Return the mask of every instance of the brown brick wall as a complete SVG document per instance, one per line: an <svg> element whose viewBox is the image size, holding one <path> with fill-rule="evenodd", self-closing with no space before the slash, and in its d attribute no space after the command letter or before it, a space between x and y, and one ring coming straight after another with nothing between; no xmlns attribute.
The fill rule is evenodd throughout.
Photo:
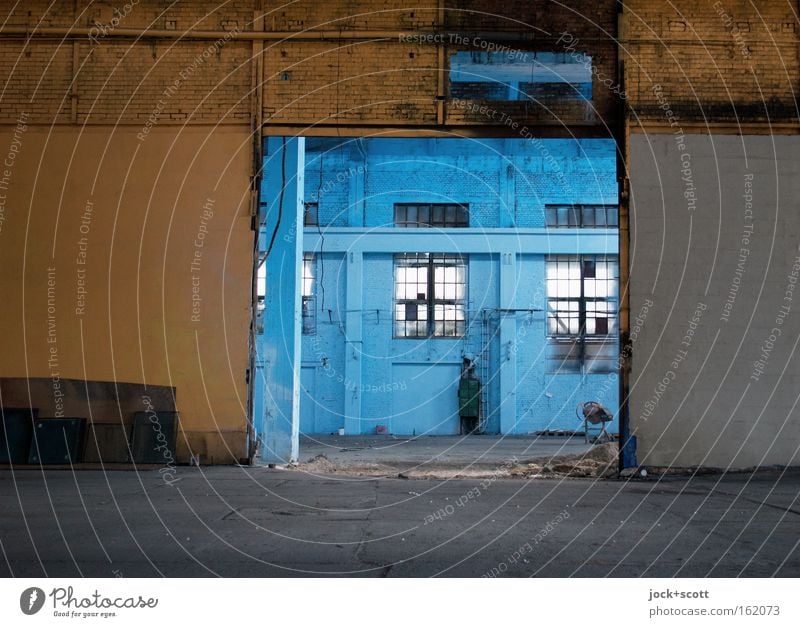
<svg viewBox="0 0 800 627"><path fill-rule="evenodd" d="M178 30L196 29L205 30L231 29L236 25L243 30L250 30L256 4L256 0L193 0L189 2L166 2L154 0L78 0L76 13L72 1L28 0L24 2L13 2L6 0L0 3L0 22L8 26L40 27L59 26L89 26L110 24L114 17L119 18L119 28L174 28Z"/></svg>
<svg viewBox="0 0 800 627"><path fill-rule="evenodd" d="M249 118L250 65L251 47L247 42L230 41L218 47L214 45L214 40L179 42L163 40L157 42L133 45L126 41L107 41L98 46L82 43L80 57L83 64L77 79L79 120L131 121L148 119L164 103L158 116L160 121L194 121L201 122L232 121L247 122Z"/></svg>
<svg viewBox="0 0 800 627"><path fill-rule="evenodd" d="M31 120L51 121L59 118L62 111L70 112L69 87L71 81L72 45L60 44L50 41L37 42L33 45L26 45L21 41L0 41L0 83L2 87L0 94L0 119L7 123L16 119L23 112L29 113Z"/></svg>
<svg viewBox="0 0 800 627"><path fill-rule="evenodd" d="M616 29L616 2L612 0L597 0L590 2L583 0L563 0L559 1L545 0L507 0L500 2L493 0L449 0L446 4L447 26L455 29L476 30L522 31L537 37L556 36L565 30L578 34L587 35L592 32L596 37L603 31L612 36Z"/></svg>
<svg viewBox="0 0 800 627"><path fill-rule="evenodd" d="M198 1L169 7L154 0L142 0L126 9L125 2L78 2L74 12L71 3L38 1L20 3L0 2L0 19L8 26L29 29L77 26L94 29L94 39L4 37L0 42L0 120L14 120L24 109L34 122L142 123L158 108L158 122L248 122L253 42L244 39L227 41L200 64L195 61L214 41L145 37L137 40L104 34L114 27L140 29L241 31L258 30L298 32L313 28L326 30L328 41L268 41L264 43L263 110L266 124L371 124L434 125L437 119L439 49L437 45L345 39L354 30L410 31L414 30L480 34L506 33L496 44L526 51L569 50L591 54L595 65L594 110L587 112L568 105L549 114L536 106L502 105L521 122L601 123L613 119L616 98L609 84L616 83L617 4L612 0L558 3L545 1L446 0L442 26L435 3L421 1L349 0L326 4L303 0L287 5L269 0ZM755 5L747 0L681 0L671 3L631 0L625 3L622 37L626 62L625 89L634 117L656 122L663 117L663 104L684 119L719 121L791 121L797 118L795 94L799 86L798 40L800 29L792 0L772 0ZM497 121L466 109L447 107L447 124L492 125ZM442 55L446 59L457 50L481 49L449 42ZM263 7L263 24L253 24L259 7ZM179 86L164 99L165 91L178 80Z"/></svg>
<svg viewBox="0 0 800 627"><path fill-rule="evenodd" d="M771 0L755 3L743 0L679 0L670 4L645 0L628 0L626 4L624 36L626 50L626 88L633 113L646 120L657 120L664 117L662 106L671 109L680 119L717 122L738 121L789 121L798 119L795 99L798 87L798 37L800 26L796 19L797 4L788 0ZM655 89L656 84L663 88L660 101Z"/></svg>
<svg viewBox="0 0 800 627"><path fill-rule="evenodd" d="M603 0L587 8L575 0L565 6L552 2L507 2L499 9L490 1L447 0L442 25L435 3L419 0L400 4L387 0L353 0L326 4L303 0L287 5L269 0L238 0L222 4L211 1L184 3L169 9L154 0L141 0L127 8L124 2L78 2L76 12L59 2L52 8L44 1L35 1L10 11L11 1L0 2L0 19L7 19L7 27L22 27L32 32L42 28L79 26L93 29L91 35L70 39L54 36L26 40L20 36L0 40L0 80L6 88L0 97L0 119L14 120L22 110L30 113L32 122L142 124L154 116L159 124L193 122L247 123L251 112L251 78L254 44L248 39L234 39L215 46L213 39L192 40L155 36L113 37L114 29L214 30L219 31L300 31L312 28L326 30L326 41L265 41L263 56L263 112L265 124L379 124L429 126L443 120L449 125L499 125L498 120L462 107L444 107L444 118L437 117L440 93L447 94L447 75L440 81L439 64L458 50L484 51L488 42L497 47L525 52L571 50L592 55L599 78L616 77L616 46L612 38L616 28L616 8L614 0ZM596 79L593 108L551 105L551 111L537 105L499 104L520 123L599 124L613 116L614 96ZM450 40L443 46L417 42L400 42L398 36L361 40L347 39L347 33L355 30L414 31L480 34L469 46ZM258 6L263 6L263 24L254 22ZM556 41L566 31L570 41ZM211 47L214 52L203 59L203 51ZM491 32L501 33L500 39L492 39Z"/></svg>
<svg viewBox="0 0 800 627"><path fill-rule="evenodd" d="M296 44L278 44L265 51L265 75L264 106L265 122L284 122L304 124L345 122L355 120L368 123L397 123L436 124L436 92L437 56L436 47L383 42L379 43L349 41Z"/></svg>
<svg viewBox="0 0 800 627"><path fill-rule="evenodd" d="M407 0L403 2L395 2L391 0L341 0L334 2L318 2L314 0L301 0L293 3L277 2L273 0L262 0L261 4L265 13L265 29L276 31L299 31L314 28L321 28L327 30L383 30L416 29L429 30L435 26L437 19L436 0Z"/></svg>
<svg viewBox="0 0 800 627"><path fill-rule="evenodd" d="M230 2L221 7L215 2L180 3L177 8L165 11L163 3L142 0L126 11L124 2L81 3L75 15L69 3L55 3L50 11L44 2L27 2L9 14L6 2L0 3L0 20L8 19L7 26L30 28L77 26L94 29L90 36L25 40L19 37L0 40L0 83L4 87L0 100L0 119L15 119L22 110L28 112L32 122L125 123L138 124L155 114L159 123L190 120L196 122L249 122L249 110L251 43L246 41L183 40L160 38L118 38L110 35L115 19L119 28L245 30L252 29L253 4L250 0ZM73 96L77 118L73 121ZM165 92L169 86L175 91Z"/></svg>
<svg viewBox="0 0 800 627"><path fill-rule="evenodd" d="M377 42L332 41L323 43L283 43L268 47L265 56L264 114L266 123L345 123L415 125L431 125L437 122L437 95L440 89L447 93L447 75L441 87L438 83L439 45L384 40ZM267 14L265 21L267 30L296 30L319 28L332 31L420 29L446 31L443 57L446 65L449 55L460 50L479 51L503 49L521 54L543 51L590 53L597 67L597 77L616 78L616 45L612 38L616 31L616 6L613 0L593 3L589 10L578 1L567 3L517 1L498 4L482 0L455 0L444 3L444 23L440 25L433 3L397 3L374 0L360 0L325 6L305 0ZM501 109L520 123L601 124L611 118L615 103L613 94L596 79L593 108L553 105L549 110L534 104L486 102L491 110ZM449 125L501 126L500 117L481 110L482 101L476 99L475 106L447 107L444 121ZM449 34L468 34L473 44L463 45ZM507 35L493 40L491 32ZM558 40L565 31L570 39Z"/></svg>

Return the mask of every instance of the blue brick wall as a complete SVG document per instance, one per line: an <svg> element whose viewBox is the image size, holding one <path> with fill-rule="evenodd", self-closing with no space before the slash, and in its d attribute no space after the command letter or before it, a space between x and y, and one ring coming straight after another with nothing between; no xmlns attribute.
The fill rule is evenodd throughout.
<svg viewBox="0 0 800 627"><path fill-rule="evenodd" d="M517 313L517 329L514 347L518 384L516 390L517 415L513 433L525 434L537 431L567 429L579 429L582 424L576 415L576 407L579 402L595 400L616 411L618 404L618 381L615 373L587 375L573 374L547 374L545 364L546 339L545 312ZM544 275L545 269L544 257L540 255L521 255L518 262L517 307L543 310L547 307ZM612 431L617 429L616 420L611 426Z"/></svg>
<svg viewBox="0 0 800 627"><path fill-rule="evenodd" d="M392 226L394 202L468 203L470 210L470 225L474 228L499 226L499 207L504 203L499 194L500 175L498 171L499 159L473 147L474 155L456 155L452 145L445 145L442 155L379 153L370 158L365 212L368 226ZM382 150L382 145L378 144L375 151ZM437 144L443 144L445 140L438 140Z"/></svg>
<svg viewBox="0 0 800 627"><path fill-rule="evenodd" d="M544 227L544 207L548 204L576 203L595 204L613 204L617 202L617 190L615 174L616 162L613 150L605 140L531 140L529 150L515 157L515 224L520 227Z"/></svg>
<svg viewBox="0 0 800 627"><path fill-rule="evenodd" d="M344 143L340 140L326 140L318 139L316 143L308 145L307 151L305 177L305 201L310 202L317 202L319 206L319 225L336 226L348 226L348 210L350 203L350 191L352 177L348 172L354 161L352 151L355 147L352 142Z"/></svg>
<svg viewBox="0 0 800 627"><path fill-rule="evenodd" d="M392 226L394 202L446 202L469 203L472 228L541 228L544 224L544 205L552 203L617 203L614 144L604 140L347 139L312 139L307 145L305 188L306 200L319 202L320 228L349 226L355 229ZM306 382L313 381L313 422L306 406L305 423L314 425L314 432L331 433L344 426L345 396L360 395L361 433L374 433L376 425L392 426L393 364L460 364L465 353L477 357L481 352L482 311L499 307L499 254L472 254L469 259L469 325L465 338L425 340L393 339L393 255L389 252L364 254L362 299L357 305L364 330L360 354L362 382L358 391L346 379L346 264L341 253L318 255L317 278L324 272L325 303L319 285L316 290L317 323L315 336L303 336L302 359ZM513 313L516 329L512 349L517 378L515 394L516 418L508 433L523 434L549 429L578 429L581 425L574 412L578 401L599 400L615 411L618 404L617 375L546 374L545 367L546 334L544 312ZM544 253L519 256L515 308L545 310ZM498 408L500 404L499 360L506 357L498 337L499 313L488 314L488 333L493 336L488 353L490 377L484 382L489 398L488 432L500 432ZM354 231L358 237L369 237L368 233Z"/></svg>
<svg viewBox="0 0 800 627"><path fill-rule="evenodd" d="M469 259L468 292L470 311L472 315L466 336L458 339L440 338L431 340L393 339L392 321L393 259L392 254L372 254L364 257L364 274L370 278L364 290L362 374L364 384L376 387L375 391L364 389L362 393L362 432L374 432L375 425L391 425L391 384L396 382L392 378L392 365L396 363L460 364L465 353L476 355L480 349L480 308L497 308L498 296L496 256L472 255ZM491 406L497 406L498 387L496 379L488 385ZM488 428L495 432L499 431L499 418L494 415ZM495 339L492 353L496 356L499 344ZM404 380L404 385L419 385Z"/></svg>
<svg viewBox="0 0 800 627"><path fill-rule="evenodd" d="M544 205L561 203L614 204L617 200L615 169L616 165L613 144L606 140L424 139L316 139L308 153L305 182L306 200L319 202L320 224L332 226L375 227L392 226L394 202L445 202L470 203L471 226L477 228L518 227L540 227L544 225ZM348 210L355 201L352 187L358 177L364 175L363 207L356 214L361 219L357 222L348 222Z"/></svg>
<svg viewBox="0 0 800 627"><path fill-rule="evenodd" d="M344 323L345 315L345 264L342 254L316 254L316 277L315 294L316 332L312 335L304 335L302 339L302 367L313 368L313 408L304 407L301 412L308 421L314 427L302 426L314 433L333 433L343 426L344 395L347 384L345 377ZM308 400L302 395L301 402Z"/></svg>

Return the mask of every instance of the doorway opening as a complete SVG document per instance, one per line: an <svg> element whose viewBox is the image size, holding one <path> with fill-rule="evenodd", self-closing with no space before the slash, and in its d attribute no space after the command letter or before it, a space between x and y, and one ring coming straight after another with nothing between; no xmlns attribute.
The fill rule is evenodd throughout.
<svg viewBox="0 0 800 627"><path fill-rule="evenodd" d="M297 458L300 438L391 437L407 439L475 434L503 437L574 433L583 428L575 406L593 400L618 413L618 322L619 294L617 165L614 140L373 136L369 137L271 137L266 140L260 229L254 421L262 442L261 459L278 463ZM607 429L617 432L616 419Z"/></svg>

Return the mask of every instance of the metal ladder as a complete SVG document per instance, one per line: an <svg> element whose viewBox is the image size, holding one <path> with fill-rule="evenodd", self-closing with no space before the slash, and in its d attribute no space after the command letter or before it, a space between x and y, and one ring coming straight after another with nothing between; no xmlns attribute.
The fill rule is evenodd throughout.
<svg viewBox="0 0 800 627"><path fill-rule="evenodd" d="M490 328L491 318L490 314L491 310L485 308L481 310L481 316L480 349L477 355L478 360L479 378L481 383L480 412L478 426L478 433L484 433L488 417L489 405L488 393L489 389L488 385L490 373L491 346L492 334Z"/></svg>

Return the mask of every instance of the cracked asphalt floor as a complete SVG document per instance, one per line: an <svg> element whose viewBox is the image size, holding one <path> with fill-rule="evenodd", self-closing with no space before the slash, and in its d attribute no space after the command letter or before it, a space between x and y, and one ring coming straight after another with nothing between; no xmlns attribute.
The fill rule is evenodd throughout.
<svg viewBox="0 0 800 627"><path fill-rule="evenodd" d="M174 484L165 483L158 471L0 470L0 573L4 576L188 577L197 576L253 577L330 575L383 576L649 576L737 577L800 576L800 471L656 478L640 481L577 479L456 479L444 481L309 475L301 470L233 467L178 468Z"/></svg>

